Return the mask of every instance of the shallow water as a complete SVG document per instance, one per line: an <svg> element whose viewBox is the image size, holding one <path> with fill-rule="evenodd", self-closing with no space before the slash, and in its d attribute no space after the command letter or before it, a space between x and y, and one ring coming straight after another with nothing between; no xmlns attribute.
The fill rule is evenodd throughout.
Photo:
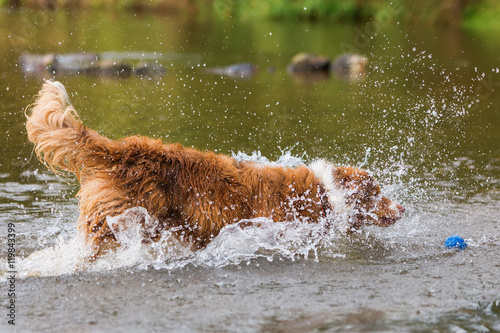
<svg viewBox="0 0 500 333"><path fill-rule="evenodd" d="M422 29L391 22L360 47L356 26L326 23L242 22L126 14L84 13L0 12L0 109L2 125L0 129L0 186L1 256L7 258L7 224L16 224L16 329L23 332L110 331L249 332L364 331L425 332L500 331L500 112L499 44L496 33ZM157 58L169 71L164 77L117 79L76 76L60 77L86 125L113 139L137 133L231 155L283 164L306 163L319 158L370 169L380 180L384 194L406 206L405 217L391 228L369 228L351 238L335 230L326 233L318 226L261 222L262 228L228 228L206 249L193 254L165 235L168 251L142 246L133 235L122 235L127 246L91 264L82 261L83 249L75 234L77 216L76 183L56 178L37 161L26 138L23 111L43 83L41 77L23 75L17 62L21 53L67 53L84 51L103 52ZM350 83L334 78L305 83L289 76L284 69L293 55L302 51L313 51L334 57L348 44L357 46L370 60L366 81ZM256 76L246 81L206 74L205 69L239 62L252 62L260 68ZM445 250L443 240L457 233L469 242L465 251ZM7 282L2 282L1 304L5 311L0 330L12 329L7 322Z"/></svg>

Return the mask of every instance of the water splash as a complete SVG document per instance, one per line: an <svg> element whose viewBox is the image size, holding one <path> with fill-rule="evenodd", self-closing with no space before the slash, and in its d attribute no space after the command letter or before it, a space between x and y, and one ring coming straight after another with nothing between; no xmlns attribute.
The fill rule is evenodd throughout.
<svg viewBox="0 0 500 333"><path fill-rule="evenodd" d="M71 274L80 271L88 271L91 264L86 258L91 254L89 250L85 245L84 237L76 236L67 240L59 239L58 244L53 247L49 247L35 252L30 255L19 263L18 267L19 277L22 278L30 276L46 276L67 274Z"/></svg>
<svg viewBox="0 0 500 333"><path fill-rule="evenodd" d="M285 222L277 222L264 218L257 218L240 222L223 228L218 236L204 249L193 252L188 245L180 241L169 230L163 231L159 241L148 243L143 242L143 229L138 220L154 220L144 208L139 207L128 210L120 216L108 217L107 221L121 245L94 260L88 260L91 253L81 235L77 235L67 241L60 239L56 246L37 251L20 262L20 277L70 274L81 271L102 271L127 267L165 269L173 270L189 265L212 267L220 267L239 264L257 258L265 258L271 261L277 256L290 259L305 258L319 259L319 251L327 251L330 257L343 257L338 248L337 243L345 234L346 227L341 224L331 225L331 219L325 219L314 224L307 224L299 221Z"/></svg>
<svg viewBox="0 0 500 333"><path fill-rule="evenodd" d="M257 218L241 221L223 228L220 233L206 248L195 252L186 244L177 239L171 230L163 231L159 240L154 242L144 242L145 236L157 223L156 219L148 214L146 208L136 207L128 210L121 215L107 218L107 223L120 244L118 248L111 250L94 260L89 260L90 252L82 236L77 234L68 239L60 238L55 246L32 253L20 263L20 277L69 274L81 271L105 271L125 267L165 269L172 270L189 265L212 267L221 267L229 265L237 265L258 258L264 258L271 261L278 257L293 260L300 258L319 260L325 257L332 258L344 257L347 252L342 244L346 238L350 239L353 235L346 236L349 223L349 212L332 213L316 223L304 223L300 221L276 222L266 218ZM289 151L284 151L277 161L271 161L258 152L248 155L240 152L234 156L238 160L252 161L265 165L278 165L291 167L304 164L303 158L293 156ZM368 236L360 232L360 238Z"/></svg>
<svg viewBox="0 0 500 333"><path fill-rule="evenodd" d="M232 157L238 161L250 161L265 166L270 165L288 167L293 168L301 165L305 165L304 157L299 157L295 156L291 153L292 148L290 149L286 149L281 151L281 155L276 162L270 161L267 157L263 156L260 151L255 151L250 155L246 153L239 151L235 154L233 153Z"/></svg>
<svg viewBox="0 0 500 333"><path fill-rule="evenodd" d="M449 143L459 141L460 137L441 137L441 129L446 126L457 125L457 134L467 123L468 108L475 103L472 94L477 81L460 84L458 80L452 79L457 73L444 70L425 51L401 54L401 61L397 56L375 59L375 69L364 84L367 92L378 93L382 102L373 105L373 110L383 113L383 118L364 113L363 116L373 119L370 136L381 146L373 147L365 143L356 148L360 155L360 164L351 159L348 164L370 169L382 184L383 193L408 207L407 203L414 202L427 203L432 201L426 177L452 157L454 151L445 149L436 141L440 138ZM350 251L342 245L346 238L340 226L347 223L347 216L336 216L337 227L332 228L326 220L315 224L304 224L297 221L276 223L262 218L244 221L227 227L203 250L193 252L170 232L166 230L158 242L145 244L141 235L143 231L136 219L141 218L154 225L154 219L142 208L135 208L120 216L107 219L121 246L92 262L87 261L84 241L77 236L67 241L59 241L56 247L36 252L22 262L24 275L47 275L68 274L79 271L98 271L129 267L165 269L175 269L189 265L216 267L240 264L259 257L274 260L277 256L294 260L298 258L311 258L318 261L324 257L345 257ZM395 244L401 234L413 235L429 231L418 227L425 224L426 210L437 209L437 215L446 215L448 211L439 211L435 204L431 206L423 204L421 209L407 210L407 214L413 225L396 225L393 229L373 232ZM290 150L283 150L276 161L271 161L259 151L248 154L239 151L232 156L239 161L252 161L258 164L291 167L307 164L307 156L298 157L293 155ZM401 77L392 77L385 72L387 67L404 66ZM441 80L429 80L431 76ZM370 239L364 233L361 238ZM364 97L361 90L358 97Z"/></svg>

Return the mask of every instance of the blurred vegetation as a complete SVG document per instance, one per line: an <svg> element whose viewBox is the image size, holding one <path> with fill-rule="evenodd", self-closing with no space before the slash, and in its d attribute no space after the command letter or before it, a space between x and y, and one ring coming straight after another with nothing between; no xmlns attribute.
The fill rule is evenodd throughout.
<svg viewBox="0 0 500 333"><path fill-rule="evenodd" d="M192 15L205 14L210 11L224 18L232 18L236 17L244 19L255 18L319 20L343 20L347 21L364 20L390 15L399 19L412 22L448 25L463 25L479 28L494 25L500 26L500 2L496 0L395 0L391 1L377 0L0 0L0 6L6 6L15 8L24 7L51 9L66 8L98 8L120 10L149 11L160 12L182 12Z"/></svg>
<svg viewBox="0 0 500 333"><path fill-rule="evenodd" d="M497 0L484 0L473 3L466 7L463 13L463 21L464 25L471 28L488 29L493 27L500 28L500 2Z"/></svg>

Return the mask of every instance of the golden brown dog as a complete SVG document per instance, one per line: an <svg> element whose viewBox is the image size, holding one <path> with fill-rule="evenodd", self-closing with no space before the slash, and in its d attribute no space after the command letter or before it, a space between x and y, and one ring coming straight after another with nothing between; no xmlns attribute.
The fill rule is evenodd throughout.
<svg viewBox="0 0 500 333"><path fill-rule="evenodd" d="M39 93L37 101L28 109L26 126L29 140L35 144L35 151L42 162L56 173L65 172L74 173L80 182L81 188L77 195L80 201L80 216L78 226L96 255L118 243L106 221L106 216L117 216L134 207L143 207L158 222L153 226L149 226L143 236L145 241L157 240L165 229L173 231L179 239L192 245L194 249L205 247L227 225L243 220L262 217L277 221L300 220L305 223L316 222L340 212L348 214L351 228L356 229L366 224L385 226L393 224L402 215L404 208L381 195L379 186L368 172L352 167L338 167L321 159L309 165L290 168L275 166L266 166L247 161L238 161L228 156L199 151L141 136L133 136L117 141L110 140L87 128L81 123L75 109L68 103L68 96L63 85L59 82L47 81Z"/></svg>

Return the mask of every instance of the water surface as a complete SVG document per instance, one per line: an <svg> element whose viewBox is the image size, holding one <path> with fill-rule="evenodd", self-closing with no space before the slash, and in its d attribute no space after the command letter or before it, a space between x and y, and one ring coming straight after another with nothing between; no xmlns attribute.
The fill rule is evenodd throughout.
<svg viewBox="0 0 500 333"><path fill-rule="evenodd" d="M312 51L334 58L349 45L355 46L361 24L228 21L134 14L26 12L0 12L0 152L0 184L1 256L7 258L7 223L15 223L19 270L16 327L20 332L86 331L271 332L340 331L485 331L500 331L500 226L500 93L498 33L447 30L390 23L358 50L370 60L366 81L351 84L336 78L307 83L289 76L284 69L297 52ZM270 225L261 229L226 229L210 247L198 253L145 250L133 242L120 253L87 266L78 261L78 240L74 239L78 210L76 198L77 184L54 177L34 157L24 129L24 110L44 82L40 76L25 76L18 65L21 53L69 53L82 51L155 56L169 71L164 77L115 79L84 76L57 77L66 85L72 101L87 126L113 139L140 134L220 153L287 163L325 158L339 164L349 164L371 170L381 182L384 194L406 206L405 217L391 228L367 228L362 234L350 237L333 232L321 240L302 237L308 231L293 225ZM207 74L205 68L232 64L249 61L260 68L254 79L242 80ZM456 233L469 241L466 251L445 250L443 240ZM2 308L8 305L6 289L2 287ZM274 239L288 229L284 242ZM4 317L1 329L9 328Z"/></svg>

